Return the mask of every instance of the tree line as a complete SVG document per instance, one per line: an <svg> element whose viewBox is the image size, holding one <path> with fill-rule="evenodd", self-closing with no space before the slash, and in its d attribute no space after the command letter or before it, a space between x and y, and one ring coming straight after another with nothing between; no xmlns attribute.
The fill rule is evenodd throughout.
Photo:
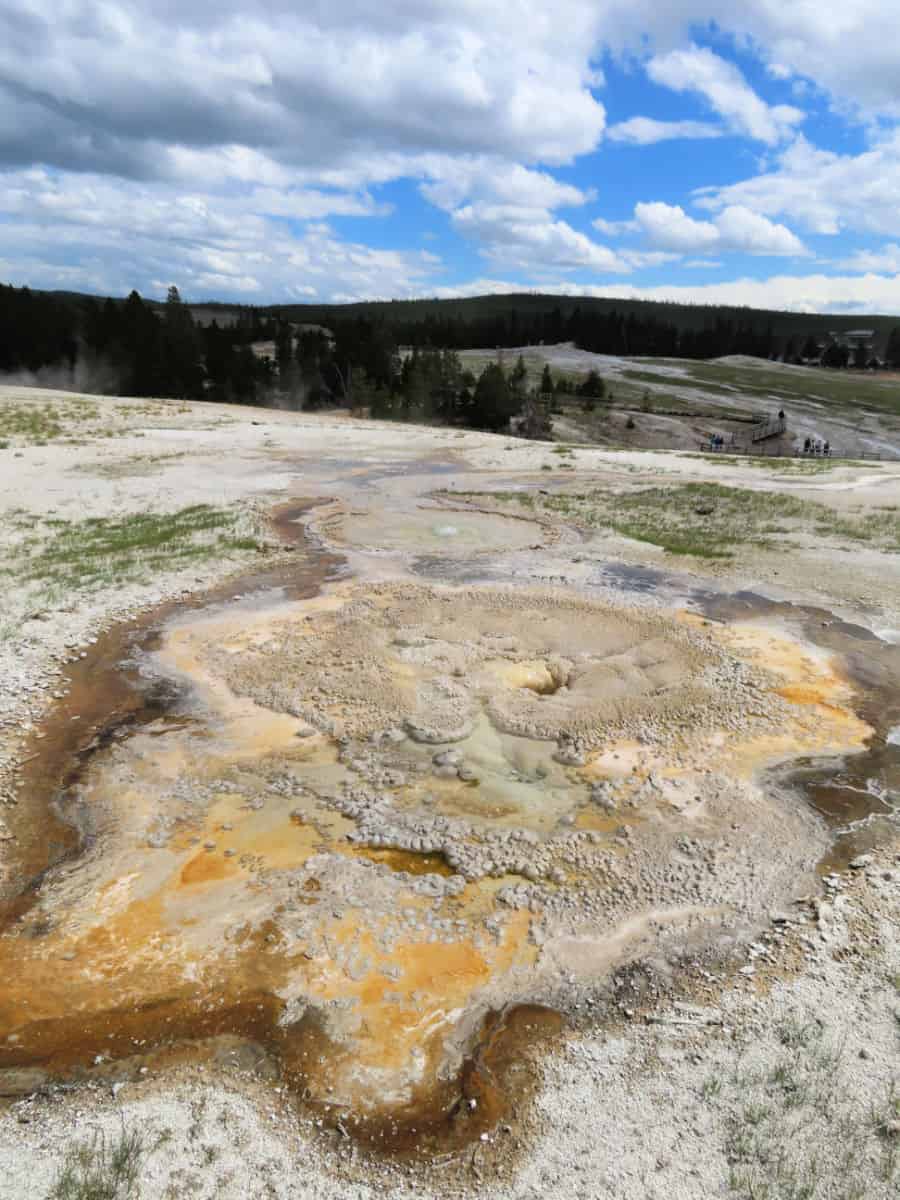
<svg viewBox="0 0 900 1200"><path fill-rule="evenodd" d="M329 309L329 327L296 325L285 308L222 308L222 322L199 323L173 286L164 304L146 301L134 290L125 301L40 292L0 285L0 372L37 372L46 367L97 369L98 390L124 395L170 397L311 408L343 405L386 419L436 421L489 429L505 428L534 392L545 397L557 391L577 391L590 403L603 398L603 381L595 371L579 385L545 376L536 388L528 388L527 373L521 359L508 371L498 362L489 363L477 377L465 368L456 351L571 342L586 350L610 355L703 358L735 354L799 361L818 358L822 350L816 336L781 338L751 315L723 315L699 325L665 318L656 307L639 312L592 307L476 306L427 312L423 319L411 319L409 306L355 306ZM861 366L840 343L828 343L821 360L828 366ZM889 365L900 367L900 326L891 331L884 356ZM272 344L272 354L263 356L253 348L261 342Z"/></svg>

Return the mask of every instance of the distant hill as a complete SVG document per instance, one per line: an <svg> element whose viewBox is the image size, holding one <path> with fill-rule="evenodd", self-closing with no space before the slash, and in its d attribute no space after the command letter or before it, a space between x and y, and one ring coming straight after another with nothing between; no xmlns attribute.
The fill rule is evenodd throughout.
<svg viewBox="0 0 900 1200"><path fill-rule="evenodd" d="M722 321L749 326L761 332L769 328L776 339L824 338L829 332L844 332L862 327L873 329L876 348L883 350L891 330L900 325L900 315L848 315L802 313L735 306L697 305L656 301L554 295L528 292L477 296L468 298L371 301L343 304L299 304L243 305L212 300L188 303L197 323L206 326L215 318L221 326L235 321L242 312L255 311L264 317L275 316L299 324L327 327L336 322L358 319L374 321L390 326L453 322L469 323L499 320L509 323L517 313L526 326L536 317L557 312L565 319L577 310L585 317L603 317L613 312L642 321L655 320L675 326L680 331L700 331ZM107 297L60 291L52 293L60 299L78 303L90 299L103 301ZM161 307L161 302L148 300L150 307Z"/></svg>
<svg viewBox="0 0 900 1200"><path fill-rule="evenodd" d="M729 306L693 305L668 302L528 293L514 293L457 299L430 299L363 302L338 305L284 304L261 306L261 311L295 322L327 325L335 320L359 318L381 321L389 325L415 324L427 321L460 321L467 323L488 319L509 319L514 312L528 318L559 311L564 319L577 309L585 316L605 316L613 312L643 321L652 319L674 325L680 330L701 330L720 321L729 321L736 325L749 325L761 331L771 326L773 336L779 339L814 337L824 338L829 332L844 332L862 327L873 329L875 345L883 349L892 328L900 325L900 317L888 315L858 315L813 314Z"/></svg>

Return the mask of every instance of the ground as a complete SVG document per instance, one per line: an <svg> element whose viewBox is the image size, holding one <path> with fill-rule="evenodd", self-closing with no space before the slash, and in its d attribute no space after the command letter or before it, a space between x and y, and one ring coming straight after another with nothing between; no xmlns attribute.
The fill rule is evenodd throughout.
<svg viewBox="0 0 900 1200"><path fill-rule="evenodd" d="M632 447L696 449L715 433L744 445L751 435L752 424L786 413L787 429L784 436L755 443L757 455L792 453L802 448L806 438L828 442L840 456L897 456L900 443L900 390L895 372L841 371L796 366L739 356L703 361L676 359L634 359L590 353L567 343L502 351L508 367L522 354L531 386L538 386L546 363L554 379L579 383L592 368L604 381L606 396L587 412L581 398L558 396L553 426L558 440ZM476 373L497 355L484 351L462 351L463 364Z"/></svg>
<svg viewBox="0 0 900 1200"><path fill-rule="evenodd" d="M900 467L888 462L773 463L684 452L533 443L492 435L217 405L118 400L7 388L0 397L6 471L0 477L4 597L0 647L0 1197L89 1196L92 1172L144 1197L625 1197L891 1197L900 1177L900 980L896 806L900 777ZM683 365L616 363L618 371L685 374ZM880 437L891 439L891 396L877 418ZM797 412L819 401L794 394Z"/></svg>

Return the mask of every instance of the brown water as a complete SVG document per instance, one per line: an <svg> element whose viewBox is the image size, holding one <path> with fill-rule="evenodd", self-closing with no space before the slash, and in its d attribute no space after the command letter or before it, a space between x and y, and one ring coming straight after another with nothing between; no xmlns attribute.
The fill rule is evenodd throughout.
<svg viewBox="0 0 900 1200"><path fill-rule="evenodd" d="M836 655L844 673L858 691L857 712L874 730L864 752L835 759L802 759L773 773L773 783L794 792L822 816L833 832L833 844L819 865L822 873L843 869L856 856L895 836L900 822L900 744L887 740L900 723L900 646L882 641L866 627L844 621L825 609L776 601L750 591L733 595L695 594L696 606L714 621L778 619L797 630L811 643Z"/></svg>
<svg viewBox="0 0 900 1200"><path fill-rule="evenodd" d="M384 1116L329 1103L329 1076L349 1051L331 1040L315 1015L285 1022L285 1005L276 995L284 967L270 952L278 930L266 923L242 936L229 962L210 966L201 983L132 958L124 991L116 963L126 945L152 944L164 926L158 900L143 900L77 942L77 953L32 958L27 989L17 988L16 973L27 943L39 948L54 932L54 920L30 915L52 873L55 880L94 846L93 814L80 795L89 768L125 737L165 738L176 731L191 733L192 717L181 711L188 698L178 688L149 681L139 665L158 646L163 625L186 613L255 608L277 596L293 600L315 596L341 562L310 542L298 522L309 508L298 503L276 513L276 527L284 539L299 547L296 562L243 577L186 603L163 604L140 621L107 632L68 673L69 691L31 747L15 823L18 887L4 899L0 915L0 989L0 1070L40 1066L57 1079L90 1077L85 1068L94 1062L101 1078L108 1062L119 1060L133 1074L144 1062L177 1061L208 1055L207 1042L227 1036L268 1051L298 1096L374 1148L402 1154L415 1148L454 1149L495 1123L513 1097L522 1098L537 1077L525 1071L525 1048L560 1026L559 1017L543 1010L514 1008L489 1016L460 1072L414 1094L407 1108L395 1106ZM411 947L405 957L398 951L412 992L445 980L487 977L487 962L463 944ZM441 856L359 848L368 859L410 876L452 874ZM202 888L221 878L223 860L201 851L181 874L181 887ZM61 985L70 999L57 1006L51 998ZM396 1019L409 1018L409 1009L398 1008ZM99 989L96 1002L84 987Z"/></svg>
<svg viewBox="0 0 900 1200"><path fill-rule="evenodd" d="M175 616L243 602L275 593L297 600L317 595L324 581L341 568L344 560L320 548L298 522L321 502L298 500L274 510L273 524L284 545L298 547L298 562L255 571L183 600L163 602L136 621L112 626L88 649L85 657L67 666L62 681L67 695L55 704L41 731L26 744L19 803L5 820L15 838L12 880L17 881L7 895L0 894L0 933L9 922L23 920L49 869L74 859L95 834L90 813L79 803L79 783L91 759L114 741L142 727L177 714L180 697L171 680L148 682L139 667L140 657L156 647L162 627Z"/></svg>

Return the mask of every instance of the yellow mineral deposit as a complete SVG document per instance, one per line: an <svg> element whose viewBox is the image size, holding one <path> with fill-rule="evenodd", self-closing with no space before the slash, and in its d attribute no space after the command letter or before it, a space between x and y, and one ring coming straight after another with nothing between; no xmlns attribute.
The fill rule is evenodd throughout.
<svg viewBox="0 0 900 1200"><path fill-rule="evenodd" d="M287 1075L315 1099L360 1113L413 1113L455 1078L487 1011L531 998L534 982L561 964L600 977L652 928L725 911L722 904L644 906L609 928L599 919L537 937L534 906L502 896L523 877L505 867L455 877L445 851L355 838L362 822L323 797L357 786L340 734L364 747L399 726L403 772L389 756L368 767L382 783L360 805L390 792L394 819L421 812L465 824L458 853L486 832L564 841L566 833L596 839L611 861L630 853L621 832L662 829L705 810L695 792L703 768L748 782L761 768L802 755L858 751L871 731L853 712L854 693L827 656L763 622L710 627L686 613L677 620L542 595L509 597L408 587L364 589L342 582L318 598L252 611L221 610L169 624L154 656L155 671L189 686L190 720L161 730L148 725L98 757L82 783L85 802L101 817L97 837L76 871L60 877L40 934L0 937L0 1054L4 1065L45 1064L54 1069L135 1052L157 1041L232 1031L256 1037L280 1053ZM768 721L736 731L694 725L693 709L711 654L766 673L751 702ZM576 856L547 877L550 890L596 889L600 875ZM435 778L432 759L456 725L467 769ZM619 809L611 813L585 802L589 787L606 782L620 789ZM660 721L668 738L655 747L627 732L628 722ZM566 728L587 738L584 754L559 757ZM628 806L650 781L652 802ZM313 1015L317 1038L303 1036Z"/></svg>

